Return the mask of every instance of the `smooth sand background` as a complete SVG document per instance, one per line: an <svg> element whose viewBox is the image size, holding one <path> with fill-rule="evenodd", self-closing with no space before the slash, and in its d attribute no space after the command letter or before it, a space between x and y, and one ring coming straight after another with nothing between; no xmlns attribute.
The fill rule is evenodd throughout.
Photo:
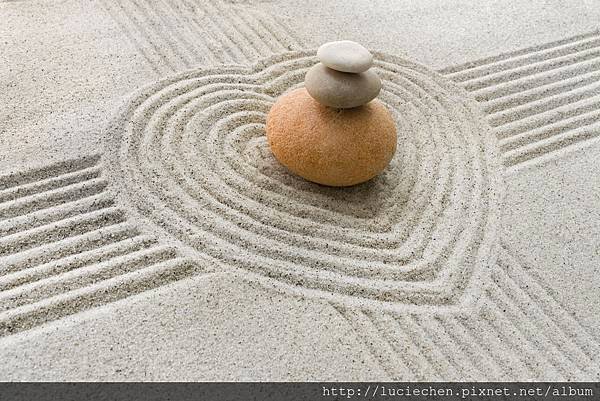
<svg viewBox="0 0 600 401"><path fill-rule="evenodd" d="M479 360L469 349L486 348L486 344L464 343L460 334L466 327L442 321L453 346L429 332L418 332L427 325L419 320L405 326L415 331L397 337L390 351L357 327L329 303L283 295L246 283L239 277L225 273L188 279L0 339L1 380L335 380L469 378L495 380L506 378L522 380L564 378L598 380L600 289L599 159L600 147L597 143L552 159L548 162L507 175L502 241L527 269L544 279L546 293L535 287L540 297L554 297L541 308L524 309L505 318L533 322L531 327L515 334L531 339L519 343L526 358L539 358L537 335L550 345L540 353L551 363L537 368L509 352L511 331L501 331L501 316L472 327L473 333L504 333ZM69 1L28 1L0 3L0 87L0 171L5 174L102 150L101 129L130 92L169 74L185 70L190 66L219 64L218 51L204 51L194 45L197 35L186 28L187 7L171 9L171 13L134 13L142 30L145 19L161 18L165 30L178 35L154 33L151 39L135 45L122 28L123 15L113 1L108 0L89 3ZM436 69L599 29L600 9L593 0L566 5L561 1L463 2L337 2L237 2L235 7L257 9L267 20L272 16L297 37L290 49L311 48L323 42L343 38L419 61ZM557 335L551 325L544 331L535 326L560 305L566 311L557 315L567 343L563 350L550 337ZM268 49L231 54L230 59L244 64L269 54ZM590 334L583 338L568 335L569 327L578 330L572 318ZM444 348L464 357L461 362L446 356ZM169 9L158 1L155 10ZM126 32L135 32L132 22ZM556 367L564 361L566 370Z"/></svg>

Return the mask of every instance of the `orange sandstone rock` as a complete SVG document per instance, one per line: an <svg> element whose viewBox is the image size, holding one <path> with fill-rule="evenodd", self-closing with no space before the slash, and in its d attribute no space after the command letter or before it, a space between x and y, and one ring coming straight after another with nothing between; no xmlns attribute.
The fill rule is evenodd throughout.
<svg viewBox="0 0 600 401"><path fill-rule="evenodd" d="M268 113L266 130L269 143L273 153L280 162L294 173L310 181L329 186L350 186L369 180L385 169L395 153L397 137L395 124L387 108L379 100L374 100L362 106L348 109L335 109L322 105L310 96L303 87L281 96Z"/></svg>

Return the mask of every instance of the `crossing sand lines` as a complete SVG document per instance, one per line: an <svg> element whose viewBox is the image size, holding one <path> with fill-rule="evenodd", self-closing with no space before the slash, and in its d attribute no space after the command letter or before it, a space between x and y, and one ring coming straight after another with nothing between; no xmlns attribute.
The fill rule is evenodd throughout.
<svg viewBox="0 0 600 401"><path fill-rule="evenodd" d="M498 137L505 164L510 171L594 143L600 136L600 33L597 31L447 68L440 71L472 93L481 103ZM266 16L247 6L219 1L208 2L189 0L164 1L132 0L121 2L102 0L104 7L155 71L158 77L191 68L200 64L250 64L259 58L273 54L303 48L302 42L274 16Z"/></svg>
<svg viewBox="0 0 600 401"><path fill-rule="evenodd" d="M61 162L41 168L0 176L0 335L8 335L91 307L101 305L188 276L196 271L195 265L181 256L171 247L160 245L153 236L143 234L128 222L122 210L118 208L108 191L99 154Z"/></svg>
<svg viewBox="0 0 600 401"><path fill-rule="evenodd" d="M397 313L365 309L354 309L336 305L337 310L349 323L393 380L542 380L596 380L598 373L600 344L588 330L584 327L555 299L542 278L536 276L533 270L525 268L511 252L503 245L481 308L454 313L443 313L433 310L429 313Z"/></svg>
<svg viewBox="0 0 600 401"><path fill-rule="evenodd" d="M498 138L505 165L512 169L555 156L565 151L576 149L596 142L600 136L600 31L590 33L489 58L445 69L440 71L466 89L481 103Z"/></svg>
<svg viewBox="0 0 600 401"><path fill-rule="evenodd" d="M105 135L113 140L110 150L112 178L129 204L159 228L204 255L276 280L289 288L299 289L325 296L345 297L395 305L454 305L477 291L465 291L486 272L484 266L494 260L496 228L502 189L494 139L476 103L450 81L420 65L382 53L377 55L376 67L385 84L381 96L396 118L403 144L387 172L369 183L346 189L332 189L309 183L289 173L272 157L265 139L265 117L276 96L301 84L308 68L315 63L314 51L282 53L250 67L236 66L201 68L170 77L139 90L117 116Z"/></svg>
<svg viewBox="0 0 600 401"><path fill-rule="evenodd" d="M101 0L102 6L148 63L158 76L162 76L194 67L198 65L227 64L248 64L262 57L291 50L298 50L302 48L302 42L275 16L267 16L254 9L240 5L228 4L220 0L203 1L193 0Z"/></svg>

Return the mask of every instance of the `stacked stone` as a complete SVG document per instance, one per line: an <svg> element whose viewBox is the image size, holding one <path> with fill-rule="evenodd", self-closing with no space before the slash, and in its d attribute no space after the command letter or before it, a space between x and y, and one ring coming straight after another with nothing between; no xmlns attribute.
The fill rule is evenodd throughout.
<svg viewBox="0 0 600 401"><path fill-rule="evenodd" d="M351 186L367 181L383 171L391 160L395 152L397 138L394 120L384 104L375 99L382 87L380 79L371 69L373 58L370 52L359 44L349 41L326 43L318 49L317 56L320 62L309 70L305 78L305 87L291 91L281 96L272 107L267 117L266 132L270 147L277 160L294 173L310 181L329 186Z"/></svg>
<svg viewBox="0 0 600 401"><path fill-rule="evenodd" d="M305 76L305 86L309 94L320 103L333 108L351 108L361 106L376 98L382 87L381 81L375 72L370 69L373 63L373 56L368 50L359 44L351 41L338 41L324 44L317 50L317 57L320 62L311 68Z"/></svg>

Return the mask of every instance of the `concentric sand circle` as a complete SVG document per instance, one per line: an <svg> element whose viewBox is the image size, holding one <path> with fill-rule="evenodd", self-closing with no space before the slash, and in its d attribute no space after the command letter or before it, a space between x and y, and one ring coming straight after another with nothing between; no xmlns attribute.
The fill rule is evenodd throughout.
<svg viewBox="0 0 600 401"><path fill-rule="evenodd" d="M288 53L267 59L252 67L234 66L194 70L152 84L136 93L108 128L112 171L122 202L157 230L209 262L258 274L289 289L345 301L375 302L390 305L455 305L475 298L495 258L498 211L502 190L494 139L476 104L465 92L429 69L398 57L375 52L375 68L384 83L380 98L394 115L398 129L398 151L385 173L362 185L349 188L329 188L310 183L287 172L270 153L265 136L265 117L278 95L302 85L306 70L316 63L313 51Z"/></svg>

